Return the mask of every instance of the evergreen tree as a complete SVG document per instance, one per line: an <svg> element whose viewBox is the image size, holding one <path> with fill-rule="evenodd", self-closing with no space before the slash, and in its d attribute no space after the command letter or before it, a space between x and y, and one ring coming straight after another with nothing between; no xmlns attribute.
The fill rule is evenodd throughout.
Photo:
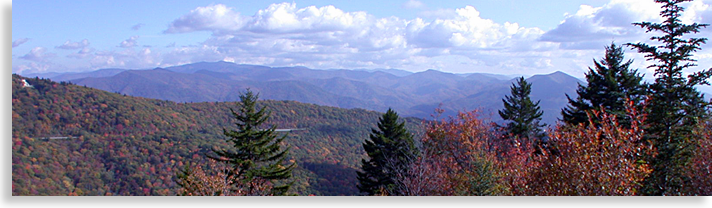
<svg viewBox="0 0 712 208"><path fill-rule="evenodd" d="M362 169L356 173L359 183L358 188L360 191L369 195L404 195L397 192L396 186L402 186L401 179L407 177L408 169L417 156L419 151L416 147L412 136L405 128L405 122L398 123L399 115L390 108L379 120L378 129L372 129L372 133L369 136L371 140L366 140L363 144L364 149L370 159L361 159Z"/></svg>
<svg viewBox="0 0 712 208"><path fill-rule="evenodd" d="M525 81L524 77L520 77L510 88L512 95L508 95L503 99L504 109L499 111L498 112L502 119L508 122L505 128L508 133L518 138L527 138L531 140L542 138L544 136L541 127L545 126L544 124L540 124L542 114L543 114L538 103L541 101L533 102L530 97L531 89L531 84Z"/></svg>
<svg viewBox="0 0 712 208"><path fill-rule="evenodd" d="M577 91L578 96L575 100L566 95L570 104L562 110L562 116L565 123L570 125L587 124L588 120L587 112L594 110L598 110L601 106L608 113L616 116L619 122L625 126L629 126L630 120L626 113L626 101L629 100L636 104L641 103L644 98L646 92L645 85L641 84L642 76L638 74L636 70L628 69L633 60L624 61L624 53L622 48L613 43L609 46L605 47L606 51L604 58L599 61L594 60L595 69L589 67L589 71L585 74L587 81L587 86L579 84Z"/></svg>
<svg viewBox="0 0 712 208"><path fill-rule="evenodd" d="M293 169L295 164L284 165L284 160L288 152L289 147L283 150L281 145L286 136L277 137L275 133L276 125L266 129L261 129L272 113L264 108L257 110L257 104L258 96L248 89L247 92L239 96L240 100L237 111L231 108L231 113L236 120L237 130L230 130L224 129L224 135L228 137L228 142L232 143L233 148L228 150L222 149L213 149L215 155L209 157L215 160L228 164L232 170L227 171L227 178L234 178L241 183L232 183L244 185L244 187L232 187L237 191L244 191L249 195L254 194L285 195L293 182L291 182L281 185L273 184L279 180L285 180L291 178ZM261 188L273 186L274 187L265 194Z"/></svg>
<svg viewBox="0 0 712 208"><path fill-rule="evenodd" d="M690 180L684 172L685 167L689 165L690 157L694 149L694 138L692 134L693 128L707 115L706 108L708 103L704 101L700 93L695 89L696 85L709 84L707 80L712 76L712 69L705 70L683 77L683 70L690 67L695 66L692 54L699 49L706 42L707 38L683 38L683 35L690 33L697 33L709 24L685 24L681 23L680 17L685 9L679 5L690 0L655 0L662 5L661 15L665 20L661 23L642 22L633 24L644 29L648 32L659 32L662 36L652 36L651 40L661 42L661 46L653 46L643 43L628 44L640 52L645 54L647 60L654 61L649 67L655 69L656 80L649 88L651 96L648 119L647 138L657 148L657 155L651 159L653 170L651 174L644 182L643 193L649 195L679 195L690 194L692 190L687 190L690 186Z"/></svg>

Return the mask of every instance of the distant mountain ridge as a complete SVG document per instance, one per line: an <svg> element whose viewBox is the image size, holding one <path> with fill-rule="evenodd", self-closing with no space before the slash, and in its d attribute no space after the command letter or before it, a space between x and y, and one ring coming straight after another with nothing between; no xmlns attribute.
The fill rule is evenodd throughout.
<svg viewBox="0 0 712 208"><path fill-rule="evenodd" d="M304 67L273 67L238 64L227 62L199 62L178 66L141 70L106 69L83 73L53 74L48 78L58 81L68 81L76 84L128 95L182 102L235 101L239 91L249 88L260 93L263 99L288 100L345 108L360 108L384 112L389 106L405 116L429 118L437 107L444 109L446 115L454 115L457 111L480 109L485 113L493 114L492 119L497 120L496 111L502 108L502 98L509 93L509 88L515 79L509 76L483 73L456 74L433 70L413 73L396 69L356 70L339 69L327 70L317 70ZM561 71L545 75L536 75L527 79L533 86L532 99L541 101L545 124L554 124L559 116L561 110L567 103L565 93L575 97L575 90L578 82L584 82Z"/></svg>

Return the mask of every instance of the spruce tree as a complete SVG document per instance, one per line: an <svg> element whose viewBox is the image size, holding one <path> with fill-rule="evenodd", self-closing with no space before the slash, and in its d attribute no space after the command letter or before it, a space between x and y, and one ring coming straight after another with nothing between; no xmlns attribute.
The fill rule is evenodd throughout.
<svg viewBox="0 0 712 208"><path fill-rule="evenodd" d="M625 126L629 126L630 121L626 113L626 102L630 101L636 104L640 104L645 97L646 93L645 85L641 83L643 77L637 73L637 70L629 69L632 60L624 61L624 55L623 48L612 43L606 47L605 57L599 61L594 60L595 69L589 67L589 71L585 74L587 82L586 86L579 84L577 91L578 96L575 100L567 95L569 105L562 110L562 119L565 123L570 125L587 124L588 120L587 112L603 107L606 112L616 116L619 122Z"/></svg>
<svg viewBox="0 0 712 208"><path fill-rule="evenodd" d="M232 144L232 148L228 149L213 149L214 155L209 157L213 159L228 164L232 170L226 171L228 178L232 178L242 181L233 184L242 184L246 187L232 187L236 191L245 191L248 195L252 194L285 195L293 182L289 182L284 184L274 184L279 180L286 180L291 178L295 163L287 164L284 161L289 148L283 148L282 144L287 135L278 137L275 132L276 126L272 125L271 127L264 129L264 124L270 116L271 112L264 107L257 110L257 104L258 96L248 89L247 91L239 96L240 100L237 111L230 109L233 116L237 121L236 124L237 130L230 130L224 129L224 135L228 137L227 141ZM262 189L269 185L274 187L265 194Z"/></svg>
<svg viewBox="0 0 712 208"><path fill-rule="evenodd" d="M684 9L680 4L690 0L656 0L662 7L661 15L665 20L661 23L642 22L633 24L642 28L649 32L657 32L662 36L652 36L651 40L662 43L658 46L652 46L645 43L628 44L646 56L647 60L655 62L648 67L655 69L656 80L650 87L651 100L649 106L647 138L657 149L657 155L648 159L652 163L653 171L644 182L643 193L649 195L682 195L689 194L694 190L687 190L690 186L690 180L683 171L689 164L691 154L694 150L695 139L692 133L693 129L707 115L706 108L708 103L703 100L701 93L696 90L695 85L708 84L708 80L712 74L712 69L703 70L684 77L683 70L696 65L692 56L695 51L700 50L700 46L706 42L707 38L682 38L689 33L697 33L709 24L683 24L680 19Z"/></svg>
<svg viewBox="0 0 712 208"><path fill-rule="evenodd" d="M541 128L546 125L540 123L543 113L541 110L539 105L540 101L534 102L530 99L531 88L531 84L526 81L523 76L521 77L510 87L511 95L508 95L503 99L504 109L499 111L498 112L501 118L508 122L504 129L510 134L521 139L526 138L537 141L544 136Z"/></svg>
<svg viewBox="0 0 712 208"><path fill-rule="evenodd" d="M361 159L362 166L361 170L357 172L357 178L359 182L358 189L362 192L368 195L404 195L401 193L397 193L397 186L402 186L401 180L408 176L408 169L417 156L419 152L410 133L405 129L405 122L398 123L399 116L395 111L389 109L379 120L378 129L373 129L367 140L363 144L364 149L370 159Z"/></svg>

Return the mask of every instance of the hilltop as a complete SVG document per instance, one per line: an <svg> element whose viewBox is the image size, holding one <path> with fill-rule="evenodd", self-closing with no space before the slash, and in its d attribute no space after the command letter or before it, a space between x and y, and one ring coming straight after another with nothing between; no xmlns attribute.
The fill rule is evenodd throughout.
<svg viewBox="0 0 712 208"><path fill-rule="evenodd" d="M204 155L217 145L225 145L225 138L222 134L223 128L233 128L229 110L237 105L233 102L216 102L182 103L123 95L67 83L12 75L12 195L174 195L176 186L174 179L176 171L188 164L205 161ZM272 110L272 118L268 121L282 129L305 129L289 132L286 142L291 146L290 159L300 166L295 170L293 192L302 195L357 195L355 171L364 155L361 145L377 122L381 113L362 109L344 109L290 101L263 100L259 104ZM408 118L408 124L412 129L421 123L419 119Z"/></svg>

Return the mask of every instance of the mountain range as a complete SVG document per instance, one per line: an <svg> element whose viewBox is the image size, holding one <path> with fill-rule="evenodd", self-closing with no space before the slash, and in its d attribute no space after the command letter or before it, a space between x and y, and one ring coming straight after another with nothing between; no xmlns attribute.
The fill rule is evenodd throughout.
<svg viewBox="0 0 712 208"><path fill-rule="evenodd" d="M483 73L455 74L432 70L414 73L396 69L354 70L339 69L319 70L302 67L273 67L237 64L228 62L201 62L191 64L162 68L139 70L115 69L103 69L91 72L42 74L26 75L49 78L55 81L65 81L106 91L135 96L183 102L237 101L239 92L247 88L260 93L261 98L273 100L290 100L321 105L345 108L360 108L384 112L387 108L392 108L402 115L430 119L438 106L445 111L444 116L454 115L457 111L479 109L495 121L500 119L496 112L503 107L502 100L508 94L515 77ZM583 81L562 72L556 72L551 74L531 76L526 80L532 84L532 100L541 100L540 106L544 112L543 121L548 124L554 124L560 115L560 111L567 103L565 94L575 97L577 84Z"/></svg>

